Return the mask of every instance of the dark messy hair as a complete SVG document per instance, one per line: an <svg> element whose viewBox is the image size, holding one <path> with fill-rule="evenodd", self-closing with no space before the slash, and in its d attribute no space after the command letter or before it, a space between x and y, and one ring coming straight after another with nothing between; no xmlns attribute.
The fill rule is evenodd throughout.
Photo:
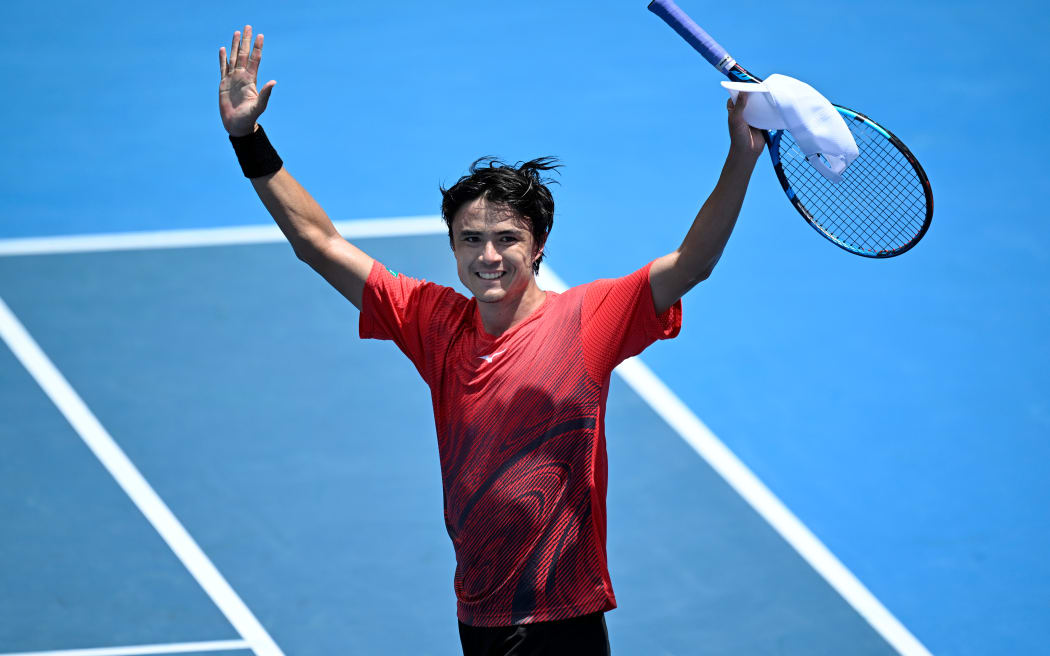
<svg viewBox="0 0 1050 656"><path fill-rule="evenodd" d="M543 157L511 165L493 157L482 157L472 163L469 172L448 189L441 186L442 199L441 214L448 227L450 243L454 247L452 229L453 220L460 207L481 197L489 202L503 205L513 210L528 222L537 249L544 245L553 225L554 207L553 197L546 185L556 181L541 176L542 171L556 170L561 166L555 157ZM533 272L538 274L540 263L544 257L542 253L533 264Z"/></svg>

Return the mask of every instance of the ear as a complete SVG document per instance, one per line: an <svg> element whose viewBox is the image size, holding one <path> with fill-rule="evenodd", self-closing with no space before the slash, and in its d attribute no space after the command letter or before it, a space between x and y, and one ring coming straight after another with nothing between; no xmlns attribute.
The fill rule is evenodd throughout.
<svg viewBox="0 0 1050 656"><path fill-rule="evenodd" d="M539 247L535 249L532 262L535 263L543 254L545 246L545 243L539 246Z"/></svg>

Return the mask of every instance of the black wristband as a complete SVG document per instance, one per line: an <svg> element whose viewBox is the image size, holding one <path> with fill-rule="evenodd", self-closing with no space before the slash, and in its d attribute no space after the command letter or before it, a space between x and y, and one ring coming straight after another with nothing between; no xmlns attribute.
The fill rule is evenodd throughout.
<svg viewBox="0 0 1050 656"><path fill-rule="evenodd" d="M283 162L270 143L261 125L258 125L258 129L247 135L237 137L231 136L229 137L236 154L244 176L248 178L258 178L277 172L282 168Z"/></svg>

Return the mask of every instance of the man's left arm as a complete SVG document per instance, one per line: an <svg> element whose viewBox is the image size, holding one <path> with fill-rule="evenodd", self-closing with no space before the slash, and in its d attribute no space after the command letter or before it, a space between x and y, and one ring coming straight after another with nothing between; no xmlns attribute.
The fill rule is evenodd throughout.
<svg viewBox="0 0 1050 656"><path fill-rule="evenodd" d="M721 256L738 217L753 169L765 146L763 132L750 127L743 119L742 113L748 94L740 93L736 105L731 100L726 104L729 111L730 150L716 186L699 211L682 244L674 251L654 261L650 269L650 281L656 313L661 314L667 310L694 286L708 277Z"/></svg>

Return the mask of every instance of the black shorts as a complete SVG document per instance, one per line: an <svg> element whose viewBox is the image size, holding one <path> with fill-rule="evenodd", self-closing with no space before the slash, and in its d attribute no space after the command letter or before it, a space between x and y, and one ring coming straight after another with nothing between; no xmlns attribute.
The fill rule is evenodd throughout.
<svg viewBox="0 0 1050 656"><path fill-rule="evenodd" d="M475 627L459 623L459 630L464 656L609 656L610 648L604 614L600 612L570 619L502 627Z"/></svg>

